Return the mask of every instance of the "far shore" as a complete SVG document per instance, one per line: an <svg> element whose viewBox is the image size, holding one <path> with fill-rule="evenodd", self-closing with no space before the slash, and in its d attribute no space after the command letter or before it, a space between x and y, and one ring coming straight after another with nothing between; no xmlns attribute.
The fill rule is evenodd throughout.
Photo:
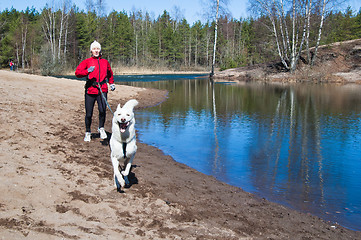
<svg viewBox="0 0 361 240"><path fill-rule="evenodd" d="M165 75L172 74L177 74L181 75L186 74L209 74L210 72L203 69L191 70L172 70L164 68L155 69L139 67L113 67L112 70L114 75L156 75L161 74ZM74 75L75 69L70 71L69 70L64 73L63 75Z"/></svg>
<svg viewBox="0 0 361 240"><path fill-rule="evenodd" d="M253 81L272 83L293 83L297 82L310 83L330 83L345 84L352 83L361 84L361 38L353 40L320 46L317 57L316 65L313 67L299 61L298 67L294 73L283 70L282 63L267 63L251 66L235 68L217 72L214 77L215 81L229 81L239 83L243 83Z"/></svg>
<svg viewBox="0 0 361 240"><path fill-rule="evenodd" d="M113 75L180 75L205 74L206 75L211 73L206 69L183 69L175 70L164 68L154 68L156 69L149 68L139 67L133 66L135 67L112 67ZM25 69L17 68L15 72L22 73L32 74L37 75L42 75L40 69L31 69L27 68ZM74 76L76 67L73 68L75 69L67 69L62 72L63 73L53 74L55 75L70 76ZM10 71L10 69L8 68L0 68L0 70Z"/></svg>

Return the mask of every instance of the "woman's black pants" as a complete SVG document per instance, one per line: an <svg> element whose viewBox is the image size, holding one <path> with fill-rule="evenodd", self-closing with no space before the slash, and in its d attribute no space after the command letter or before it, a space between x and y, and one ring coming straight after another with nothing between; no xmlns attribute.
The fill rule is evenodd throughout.
<svg viewBox="0 0 361 240"><path fill-rule="evenodd" d="M99 128L104 127L104 125L106 117L106 103L101 94L89 94L85 93L85 108L86 112L85 119L86 132L91 132L91 127L93 111L95 103L95 101L97 102L99 114ZM107 93L103 93L105 98L107 99Z"/></svg>

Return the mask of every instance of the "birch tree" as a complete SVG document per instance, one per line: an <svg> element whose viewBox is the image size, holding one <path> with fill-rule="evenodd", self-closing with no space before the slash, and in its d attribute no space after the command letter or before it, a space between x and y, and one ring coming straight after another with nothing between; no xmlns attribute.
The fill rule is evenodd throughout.
<svg viewBox="0 0 361 240"><path fill-rule="evenodd" d="M214 76L214 69L216 61L217 42L218 30L218 21L220 16L223 15L227 15L228 13L228 0L201 0L202 7L203 6L205 6L203 17L208 20L212 20L215 24L214 37L213 48L212 67L211 71L210 76Z"/></svg>
<svg viewBox="0 0 361 240"><path fill-rule="evenodd" d="M22 52L22 62L21 60L22 64L20 65L22 65L22 69L26 68L25 67L25 53L27 40L28 28L28 23L26 23L22 25L21 30L21 36ZM24 22L24 19L23 20Z"/></svg>
<svg viewBox="0 0 361 240"><path fill-rule="evenodd" d="M43 32L49 46L52 59L53 63L57 61L64 60L66 56L62 54L64 49L65 49L68 31L67 29L68 25L68 18L70 11L70 0L63 0L60 8L54 7L56 6L48 7L44 8L42 14L43 23L42 26ZM65 42L62 40L65 39Z"/></svg>
<svg viewBox="0 0 361 240"><path fill-rule="evenodd" d="M16 52L15 57L16 55L16 61L19 67L23 69L29 66L30 62L29 58L31 55L29 49L31 45L31 41L34 33L32 32L36 32L35 25L36 20L38 15L35 11L35 9L31 9L27 8L26 10L16 14L16 19L14 19L11 29L13 30L12 35L14 46Z"/></svg>
<svg viewBox="0 0 361 240"><path fill-rule="evenodd" d="M218 22L219 6L219 0L217 0L216 11L215 24L214 41L213 48L213 52L212 67L210 75L212 77L214 74L214 70L216 54L217 37L218 26Z"/></svg>
<svg viewBox="0 0 361 240"><path fill-rule="evenodd" d="M302 7L298 5L296 0L292 0L292 1L289 5L282 0L270 0L266 1L260 0L256 0L251 2L253 10L260 15L264 15L268 16L271 24L270 28L273 33L275 39L275 43L279 57L284 66L287 70L294 71L296 67L297 60L298 54L297 48L300 18L301 12L298 10ZM288 28L287 17L289 17L291 22L290 26L291 28L291 34ZM304 39L303 37L299 45L301 47L303 43ZM287 15L285 8L290 12Z"/></svg>
<svg viewBox="0 0 361 240"><path fill-rule="evenodd" d="M28 30L29 24L28 13L21 12L18 19L16 21L14 40L16 52L16 61L23 70L25 67L25 63L27 42Z"/></svg>
<svg viewBox="0 0 361 240"><path fill-rule="evenodd" d="M315 60L317 55L317 53L321 38L323 26L325 15L327 2L329 2L326 0L322 0L322 5L321 18L319 28L317 42L315 47L315 51L311 61L311 65L314 65Z"/></svg>
<svg viewBox="0 0 361 240"><path fill-rule="evenodd" d="M308 63L313 64L317 54L317 49L319 45L321 37L323 24L325 16L327 3L336 2L336 0L309 0L294 0L290 1L278 0L251 0L251 8L256 14L268 17L270 22L270 28L274 36L276 48L280 59L286 69L292 72L296 70L298 61L303 50L305 43L308 59ZM317 12L316 9L321 9L320 16L320 20L318 34L315 51L311 60L310 48L309 44L310 44L311 31L310 26L312 25L311 16L313 12Z"/></svg>

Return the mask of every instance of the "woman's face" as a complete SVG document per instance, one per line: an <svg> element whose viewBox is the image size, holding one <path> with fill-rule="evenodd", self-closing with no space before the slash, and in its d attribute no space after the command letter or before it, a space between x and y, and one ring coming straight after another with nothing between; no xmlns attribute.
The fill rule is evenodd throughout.
<svg viewBox="0 0 361 240"><path fill-rule="evenodd" d="M98 48L93 48L91 51L93 56L95 57L99 57L100 51L100 49Z"/></svg>

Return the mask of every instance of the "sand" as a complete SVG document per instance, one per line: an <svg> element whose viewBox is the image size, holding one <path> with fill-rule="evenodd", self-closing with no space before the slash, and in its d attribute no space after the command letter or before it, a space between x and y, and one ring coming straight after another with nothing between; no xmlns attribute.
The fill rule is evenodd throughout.
<svg viewBox="0 0 361 240"><path fill-rule="evenodd" d="M246 192L239 188L228 185L176 162L157 148L138 142L138 151L134 160L130 178L132 185L121 193L117 192L113 184L113 175L108 142L101 140L96 133L97 119L97 110L94 114L92 128L93 132L93 140L89 143L83 142L84 132L84 82L73 80L39 76L0 70L0 140L0 212L0 239L361 239L361 233L347 229L306 213L302 213L268 201ZM109 102L112 109L132 98L137 99L140 103L137 109L166 101L167 92L153 89L136 88L128 86L118 85L116 91L109 93ZM105 128L110 135L111 129L111 115L109 111Z"/></svg>

